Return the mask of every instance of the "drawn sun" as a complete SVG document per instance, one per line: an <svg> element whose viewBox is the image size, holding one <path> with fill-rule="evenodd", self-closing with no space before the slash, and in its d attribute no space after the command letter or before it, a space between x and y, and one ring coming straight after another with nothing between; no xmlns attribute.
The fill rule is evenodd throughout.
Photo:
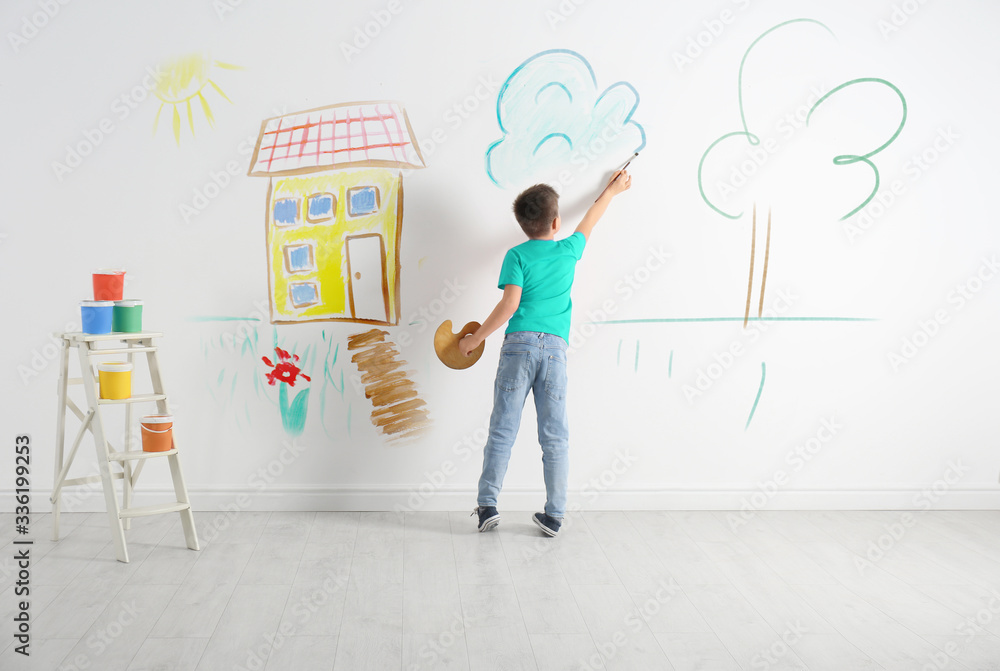
<svg viewBox="0 0 1000 671"><path fill-rule="evenodd" d="M154 120L153 133L156 133L161 112L167 106L172 106L172 127L175 140L180 145L181 115L179 107L185 106L188 122L193 137L194 125L192 101L197 98L209 126L214 128L214 116L203 91L210 86L224 99L232 104L232 101L211 78L211 69L216 68L228 70L242 70L240 66L211 59L207 54L189 54L169 61L162 67L163 73L153 92L162 101Z"/></svg>

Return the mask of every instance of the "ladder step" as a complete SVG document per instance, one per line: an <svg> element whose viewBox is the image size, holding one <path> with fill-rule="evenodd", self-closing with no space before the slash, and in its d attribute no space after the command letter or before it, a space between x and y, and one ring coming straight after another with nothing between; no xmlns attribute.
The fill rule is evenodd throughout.
<svg viewBox="0 0 1000 671"><path fill-rule="evenodd" d="M89 476L63 480L62 487L102 482L102 475L94 475ZM123 479L123 473L118 472L110 474L112 479Z"/></svg>
<svg viewBox="0 0 1000 671"><path fill-rule="evenodd" d="M148 347L115 348L99 349L88 349L87 353L88 356L135 353L148 352L154 352L158 350L158 347L154 346Z"/></svg>
<svg viewBox="0 0 1000 671"><path fill-rule="evenodd" d="M165 400L168 397L164 394L139 394L123 399L98 399L99 404L125 404L149 402Z"/></svg>
<svg viewBox="0 0 1000 671"><path fill-rule="evenodd" d="M190 503L174 502L172 503L160 504L122 509L119 514L119 518L129 518L138 517L182 511L190 508Z"/></svg>
<svg viewBox="0 0 1000 671"><path fill-rule="evenodd" d="M98 341L127 341L163 337L162 332L140 332L136 333L118 332L113 332L109 334L88 334L80 332L68 332L61 335L64 339L69 340L71 344L76 345L86 342L90 343Z"/></svg>
<svg viewBox="0 0 1000 671"><path fill-rule="evenodd" d="M119 462L141 460L152 458L171 456L178 453L177 449L171 449L166 451L152 452L139 451L127 452L116 452L108 456L110 460Z"/></svg>

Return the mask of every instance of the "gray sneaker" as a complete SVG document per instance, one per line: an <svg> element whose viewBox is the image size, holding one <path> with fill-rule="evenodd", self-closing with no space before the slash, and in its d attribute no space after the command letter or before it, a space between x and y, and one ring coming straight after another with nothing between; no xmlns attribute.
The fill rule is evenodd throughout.
<svg viewBox="0 0 1000 671"><path fill-rule="evenodd" d="M478 515L478 528L479 532L484 532L496 527L499 523L500 517L496 507L489 506L485 507L477 507L474 510L471 516Z"/></svg>
<svg viewBox="0 0 1000 671"><path fill-rule="evenodd" d="M562 520L552 517L545 513L535 513L532 518L533 522L546 534L549 536L556 536L558 533L562 525Z"/></svg>

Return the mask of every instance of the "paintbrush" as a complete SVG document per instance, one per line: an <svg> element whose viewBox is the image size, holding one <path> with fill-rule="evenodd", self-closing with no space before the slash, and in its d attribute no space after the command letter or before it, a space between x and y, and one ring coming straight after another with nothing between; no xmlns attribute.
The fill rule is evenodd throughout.
<svg viewBox="0 0 1000 671"><path fill-rule="evenodd" d="M628 160L622 168L618 172L613 180L608 184L595 201L595 203L603 196L605 191L616 181L621 174L628 166L634 158L638 157L638 152L635 152Z"/></svg>

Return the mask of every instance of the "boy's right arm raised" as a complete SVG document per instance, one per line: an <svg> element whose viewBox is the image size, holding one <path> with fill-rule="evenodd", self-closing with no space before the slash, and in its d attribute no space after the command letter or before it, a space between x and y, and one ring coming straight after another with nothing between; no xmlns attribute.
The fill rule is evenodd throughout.
<svg viewBox="0 0 1000 671"><path fill-rule="evenodd" d="M631 184L631 176L624 170L620 170L613 175L604 191L598 199L589 209L576 229L576 232L581 232L588 241L591 232L605 212L613 197L630 188Z"/></svg>

